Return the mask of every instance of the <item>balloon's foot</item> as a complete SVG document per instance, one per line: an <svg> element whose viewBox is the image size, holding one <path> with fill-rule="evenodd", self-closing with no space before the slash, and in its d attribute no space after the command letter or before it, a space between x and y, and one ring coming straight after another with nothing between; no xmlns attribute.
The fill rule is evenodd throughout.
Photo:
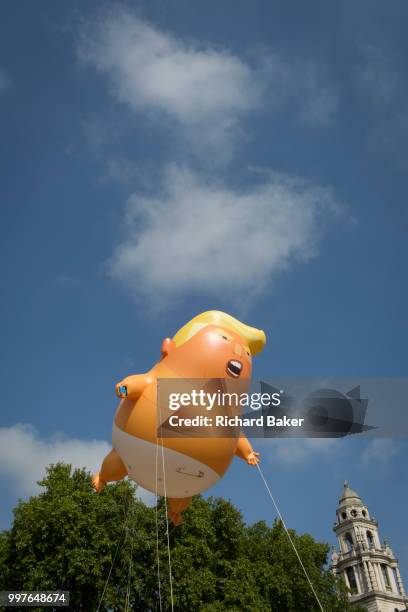
<svg viewBox="0 0 408 612"><path fill-rule="evenodd" d="M92 478L92 485L94 489L97 493L99 493L103 490L105 486L105 482L101 480L99 473L96 473Z"/></svg>
<svg viewBox="0 0 408 612"><path fill-rule="evenodd" d="M168 516L170 520L173 524L174 526L178 526L182 524L183 523L183 519L181 513L170 512L169 511Z"/></svg>

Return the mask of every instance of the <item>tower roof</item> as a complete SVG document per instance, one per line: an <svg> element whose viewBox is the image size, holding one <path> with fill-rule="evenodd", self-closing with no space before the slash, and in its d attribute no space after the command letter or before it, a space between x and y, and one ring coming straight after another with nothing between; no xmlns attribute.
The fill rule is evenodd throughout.
<svg viewBox="0 0 408 612"><path fill-rule="evenodd" d="M339 500L339 506L353 505L364 506L359 494L349 487L349 482L344 480L344 486L343 490L342 495Z"/></svg>

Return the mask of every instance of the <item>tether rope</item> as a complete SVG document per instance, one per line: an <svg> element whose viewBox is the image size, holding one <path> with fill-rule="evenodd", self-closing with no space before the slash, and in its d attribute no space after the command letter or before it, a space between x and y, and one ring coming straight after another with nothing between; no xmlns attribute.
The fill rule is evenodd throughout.
<svg viewBox="0 0 408 612"><path fill-rule="evenodd" d="M100 600L98 604L96 612L99 612L105 593L112 571L119 549L119 548L127 534L127 525L129 510L128 506L124 519L124 524L123 528L124 534L124 538L120 537L116 548L114 556L112 560L108 575L106 580L104 586Z"/></svg>
<svg viewBox="0 0 408 612"><path fill-rule="evenodd" d="M132 528L130 531L131 538L130 536L130 553L129 560L128 581L127 592L126 596L125 605L125 612L128 612L130 609L130 602L131 580L132 575L133 559L133 545Z"/></svg>
<svg viewBox="0 0 408 612"><path fill-rule="evenodd" d="M324 612L324 609L320 601L311 581L304 565L298 552L291 536L281 513L273 496L269 486L260 467L259 463L256 463L257 467L261 477L264 483L268 493L272 501L276 511L282 523L288 538L298 559L303 571L312 591L321 611Z"/></svg>
<svg viewBox="0 0 408 612"><path fill-rule="evenodd" d="M171 608L172 612L174 612L173 586L172 576L171 561L170 543L168 514L167 501L166 478L164 460L164 448L163 439L161 436L161 446L163 478L164 492L165 513L166 519L166 530L167 540L168 556L169 574L170 586ZM161 424L161 415L160 404L159 406L159 414L160 426Z"/></svg>
<svg viewBox="0 0 408 612"><path fill-rule="evenodd" d="M155 481L155 485L156 505L155 509L156 531L156 544L157 564L158 586L159 594L159 598L160 612L162 612L161 586L160 571L159 545L159 536L158 513L158 440L156 446L156 463L155 468L156 472Z"/></svg>

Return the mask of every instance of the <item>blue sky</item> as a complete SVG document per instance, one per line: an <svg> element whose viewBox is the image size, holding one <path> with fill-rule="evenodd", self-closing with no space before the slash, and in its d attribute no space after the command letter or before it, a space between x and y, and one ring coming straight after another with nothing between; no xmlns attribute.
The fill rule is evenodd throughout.
<svg viewBox="0 0 408 612"><path fill-rule="evenodd" d="M45 463L61 459L94 468L108 447L115 403L114 384L127 373L146 371L156 361L162 340L200 311L219 307L266 331L268 346L255 362L255 378L280 376L395 377L406 376L407 348L406 244L408 219L406 200L408 112L406 4L397 0L391 9L386 3L264 2L167 2L127 3L69 2L16 2L4 8L1 22L0 89L1 128L0 175L2 296L1 300L2 402L0 430L1 527L8 527L16 498L29 494ZM408 537L403 528L408 499L406 477L408 446L404 440L349 440L334 443L292 442L261 444L264 469L289 526L334 543L331 527L344 478L359 491L401 560L401 568L408 587ZM238 460L212 493L230 498L250 521L275 516L257 474Z"/></svg>

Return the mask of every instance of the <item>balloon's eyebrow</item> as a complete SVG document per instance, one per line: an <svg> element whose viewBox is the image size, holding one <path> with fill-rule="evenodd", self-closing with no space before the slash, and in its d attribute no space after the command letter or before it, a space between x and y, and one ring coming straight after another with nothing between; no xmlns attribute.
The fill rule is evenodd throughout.
<svg viewBox="0 0 408 612"><path fill-rule="evenodd" d="M217 333L218 333L229 340L231 340L233 339L224 329L218 328L214 331Z"/></svg>

